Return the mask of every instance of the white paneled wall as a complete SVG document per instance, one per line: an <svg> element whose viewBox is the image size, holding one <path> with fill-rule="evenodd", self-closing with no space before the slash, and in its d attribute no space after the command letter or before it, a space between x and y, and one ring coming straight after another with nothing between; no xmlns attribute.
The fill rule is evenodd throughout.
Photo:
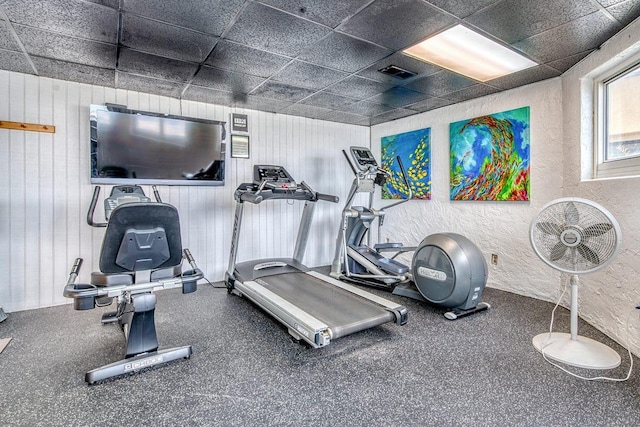
<svg viewBox="0 0 640 427"><path fill-rule="evenodd" d="M71 264L76 257L85 258L79 281L88 281L90 271L97 269L99 252L104 229L94 229L86 224L86 215L93 189L89 174L89 104L120 103L134 109L226 121L232 111L248 114L252 156L249 160L227 158L226 185L218 187L159 186L162 200L177 206L181 219L183 245L189 248L210 281L222 280L227 265L235 205L232 194L240 182L252 181L252 166L257 163L282 164L296 179L305 181L317 191L346 196L353 176L340 151L352 145L369 145L369 128L247 110L241 110L141 93L75 83L4 71L0 71L0 120L56 125L56 134L0 130L0 303L7 312L55 305L69 302L61 295ZM239 251L239 261L253 258L292 255L303 204L275 201L246 207ZM311 266L330 264L342 205L319 202L310 236L305 263ZM96 219L103 219L100 203L96 211ZM103 186L103 196L110 191L110 186ZM149 196L152 190L145 185L145 190Z"/></svg>

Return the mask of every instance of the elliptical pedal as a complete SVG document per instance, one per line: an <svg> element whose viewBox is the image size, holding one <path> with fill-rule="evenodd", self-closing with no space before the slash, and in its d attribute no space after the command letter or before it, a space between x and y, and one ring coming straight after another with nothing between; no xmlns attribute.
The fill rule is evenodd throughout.
<svg viewBox="0 0 640 427"><path fill-rule="evenodd" d="M483 311L487 310L491 307L488 303L484 302L480 302L476 307L469 309L463 309L457 308L447 312L443 316L449 320L456 320L463 317Z"/></svg>
<svg viewBox="0 0 640 427"><path fill-rule="evenodd" d="M388 291L392 286L388 284L371 279L361 279L351 276L343 275L337 278L339 280L352 283L358 285L380 289Z"/></svg>

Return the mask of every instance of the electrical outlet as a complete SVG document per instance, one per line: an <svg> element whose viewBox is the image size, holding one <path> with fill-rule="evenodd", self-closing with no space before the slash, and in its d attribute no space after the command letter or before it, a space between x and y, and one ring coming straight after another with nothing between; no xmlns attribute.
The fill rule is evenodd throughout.
<svg viewBox="0 0 640 427"><path fill-rule="evenodd" d="M498 255L496 254L491 254L491 264L496 265L498 265Z"/></svg>

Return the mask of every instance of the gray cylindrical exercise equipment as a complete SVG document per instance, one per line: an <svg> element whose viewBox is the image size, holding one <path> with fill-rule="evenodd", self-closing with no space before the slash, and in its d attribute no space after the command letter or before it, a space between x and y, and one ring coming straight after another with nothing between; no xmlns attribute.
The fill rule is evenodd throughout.
<svg viewBox="0 0 640 427"><path fill-rule="evenodd" d="M486 283L488 274L486 261L478 248L468 239L461 235L453 233L438 233L426 237L420 244L414 254L412 265L413 279L418 290L426 300L443 307L465 310L474 308L479 302Z"/></svg>

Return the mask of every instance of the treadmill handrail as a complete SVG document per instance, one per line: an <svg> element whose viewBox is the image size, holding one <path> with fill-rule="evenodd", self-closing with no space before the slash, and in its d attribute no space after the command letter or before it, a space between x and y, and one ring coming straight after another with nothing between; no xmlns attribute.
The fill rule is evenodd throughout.
<svg viewBox="0 0 640 427"><path fill-rule="evenodd" d="M263 197L260 193L243 193L238 197L240 197L240 201L245 202L243 201L249 202L254 204L258 204L262 202L264 198Z"/></svg>
<svg viewBox="0 0 640 427"><path fill-rule="evenodd" d="M330 202L334 203L338 203L339 202L339 198L338 196L321 193L316 193L316 196L317 200L321 200Z"/></svg>

